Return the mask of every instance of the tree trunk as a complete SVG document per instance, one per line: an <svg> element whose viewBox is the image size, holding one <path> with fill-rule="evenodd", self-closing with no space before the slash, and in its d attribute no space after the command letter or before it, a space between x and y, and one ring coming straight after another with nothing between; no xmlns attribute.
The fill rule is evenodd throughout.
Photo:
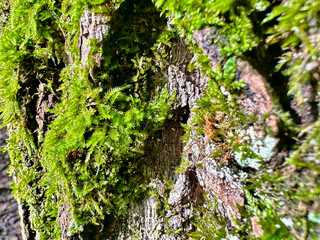
<svg viewBox="0 0 320 240"><path fill-rule="evenodd" d="M173 239L241 239L277 236L273 239L286 239L292 235L298 239L316 238L320 236L319 219L319 171L317 137L319 130L319 58L308 65L313 80L302 85L303 102L299 102L288 94L290 82L289 76L274 70L285 50L278 42L267 47L262 44L234 57L235 68L232 83L243 83L242 87L233 91L225 88L222 81L218 82L218 77L204 67L226 71L232 59L222 55L223 49L215 40L228 42L223 35L216 35L214 26L192 31L193 43L177 34L156 45L159 36L168 29L172 30L171 20L175 16L161 17L151 1L127 1L89 6L82 6L79 35L75 34L79 52L78 59L72 54L70 40L62 30L57 31L57 39L62 41L65 48L60 61L55 62L54 58L47 58L44 70L33 69L27 59L21 63L20 87L17 94L23 125L27 130L26 135L33 138L36 149L28 149L21 140L16 145L23 157L19 163L15 162L15 153L11 152L12 168L17 168L22 163L27 171L36 171L36 176L26 184L27 191L37 194L35 203L29 203L17 194L23 239L44 239L42 230L33 219L46 207L45 199L49 188L37 185L50 170L43 162L42 152L45 147L46 139L60 113L49 111L63 102L65 95L74 85L65 86L60 79L64 69L74 67L79 59L83 68L88 67L88 82L98 90L110 86L109 90L130 83L131 89L122 91L131 96L145 96L140 92L147 91L144 110L156 95L167 88L170 117L166 118L162 128L149 128L149 123L133 128L142 131L149 129L138 155L128 157L134 166L132 172L147 173L146 177L136 182L138 191L142 182L146 190L127 205L126 215L113 212L103 212L104 218L77 228L74 226L72 203L59 194L50 196L60 205L45 216L48 223L56 222L60 230L59 239ZM65 169L68 175L76 161L88 164L89 146L71 149L61 162L67 161ZM219 96L233 106L223 112L217 105ZM96 129L92 128L84 130L83 144L88 142ZM17 189L23 175L17 169L12 169ZM207 65L196 64L195 58L208 56ZM99 102L94 99L86 105L97 112ZM93 199L99 198L101 192L93 187L90 193ZM92 177L98 176L99 171L106 172L111 165L106 165L105 169L93 169ZM115 100L119 111L129 111L128 106L120 108L121 101ZM306 160L301 162L294 160L298 151ZM89 200L83 197L83 206L76 205L81 211ZM126 39L128 33L133 34L137 39ZM14 132L17 128L10 122L9 129ZM301 46L298 50L290 49L302 55L303 50ZM115 195L118 189L110 189L111 195ZM75 192L71 179L68 187ZM209 102L202 100L209 96L213 96ZM261 42L267 41L265 36L261 36ZM101 199L99 208L105 209ZM214 105L219 110L209 111ZM107 14L99 9L109 9ZM135 145L136 135L130 146ZM315 136L313 140L307 140L309 136ZM193 69L189 68L192 64L197 66ZM108 77L101 77L107 71ZM237 116L243 116L245 123ZM104 155L112 154L112 149ZM36 66L38 60L32 59ZM62 193L65 186L61 183Z"/></svg>

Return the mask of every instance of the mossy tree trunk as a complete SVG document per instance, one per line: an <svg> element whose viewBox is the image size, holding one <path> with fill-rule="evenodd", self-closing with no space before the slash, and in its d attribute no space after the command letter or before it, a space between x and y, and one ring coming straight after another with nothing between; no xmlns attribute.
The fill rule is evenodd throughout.
<svg viewBox="0 0 320 240"><path fill-rule="evenodd" d="M20 207L21 225L24 239L185 239L191 237L198 239L262 238L266 239L319 238L319 144L319 58L310 49L319 47L313 38L319 35L318 19L312 19L305 37L310 39L311 47L301 40L296 45L283 42L290 33L273 19L269 19L274 8L283 14L287 13L280 8L282 1L256 1L226 5L202 3L199 7L195 1L189 6L183 1L169 1L127 0L123 1L65 1L49 4L38 1L36 6L35 22L23 22L23 7L13 4L12 9L21 10L21 20L10 19L14 28L8 27L17 43L12 43L6 36L1 37L0 54L4 55L0 65L4 75L1 80L3 116L11 134L8 147L12 163L11 172L15 180L14 192ZM5 55L6 46L11 44L17 59ZM12 32L19 30L26 34L21 37ZM299 71L306 75L302 81L299 77ZM294 3L287 12L296 10ZM294 92L301 94L295 98Z"/></svg>

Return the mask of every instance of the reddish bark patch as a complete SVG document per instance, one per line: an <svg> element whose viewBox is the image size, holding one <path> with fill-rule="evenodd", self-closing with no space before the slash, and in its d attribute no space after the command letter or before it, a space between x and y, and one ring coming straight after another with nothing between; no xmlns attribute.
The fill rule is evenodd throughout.
<svg viewBox="0 0 320 240"><path fill-rule="evenodd" d="M258 121L264 120L265 117L269 115L266 119L266 125L276 136L279 132L278 124L279 120L277 116L272 112L274 105L271 94L269 92L264 78L246 62L238 58L237 64L238 66L238 70L240 74L239 79L243 80L247 85L245 89L244 94L241 98L238 99L238 103L243 106L248 114L253 115L257 117ZM261 127L255 124L255 130L260 138L264 138L264 127ZM258 134L262 132L262 134Z"/></svg>
<svg viewBox="0 0 320 240"><path fill-rule="evenodd" d="M270 112L274 106L272 99L268 91L263 77L246 62L240 59L237 61L238 69L241 73L240 78L250 87L246 90L251 92L246 95L251 97L247 98L250 100L249 107L253 114L263 115Z"/></svg>
<svg viewBox="0 0 320 240"><path fill-rule="evenodd" d="M251 217L251 221L253 233L254 233L255 237L259 238L263 236L264 235L264 231L261 226L259 222L259 218L255 216L253 217Z"/></svg>
<svg viewBox="0 0 320 240"><path fill-rule="evenodd" d="M242 190L234 188L224 179L218 178L220 177L215 177L211 175L206 175L205 178L205 185L207 189L211 191L221 200L227 205L230 206L235 213L239 213L239 211L237 205L244 206L244 195Z"/></svg>

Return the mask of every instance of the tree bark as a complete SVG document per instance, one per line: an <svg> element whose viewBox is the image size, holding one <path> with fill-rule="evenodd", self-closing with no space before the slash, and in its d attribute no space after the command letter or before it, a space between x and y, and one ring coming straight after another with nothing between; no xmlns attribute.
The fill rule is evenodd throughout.
<svg viewBox="0 0 320 240"><path fill-rule="evenodd" d="M243 219L242 210L249 204L244 189L248 183L244 181L244 175L248 176L253 175L260 176L264 171L261 166L267 165L266 171L275 172L280 171L285 176L303 177L302 184L308 184L307 175L315 176L312 181L318 182L319 178L315 171L303 168L299 169L292 164L284 165L285 159L291 156L293 144L301 144L288 133L280 116L278 109L286 110L292 119L303 126L308 126L318 120L319 114L319 83L306 84L303 89L305 100L301 106L293 99L287 96L287 86L288 78L279 73L273 73L275 60L281 53L268 49L260 56L260 52L253 51L241 58L237 59L236 81L242 80L246 85L235 101L245 114L255 116L255 121L239 127L240 135L236 139L248 139L251 149L262 157L263 161L253 158L247 158L248 164L244 166L240 155L228 153L221 142L211 140L210 131L217 124L221 125L229 120L223 112L214 119L207 115L202 116L204 122L203 133L200 137L196 130L191 130L189 138L183 142L182 138L185 134L184 124L191 125L199 106L197 102L203 95L207 94L205 90L209 83L208 77L199 69L190 70L188 66L196 55L189 50L184 38L178 37L172 40L167 64L151 79L154 83L158 77L164 78L171 96L175 96L170 112L173 116L166 121L164 128L147 139L143 156L137 160L140 168L148 173L148 185L152 193L131 204L126 215L121 219L106 214L103 226L87 225L83 232L71 236L68 232L71 223L67 203L59 208L59 226L61 230L61 239L146 239L150 240L163 239L189 239L189 234L198 230L194 224L203 207L208 204L206 197L213 203L215 209L214 214L225 223L224 227L229 230L238 228L240 223L249 223L252 229L243 230L247 236L261 237L264 233L258 216L252 216L248 219ZM80 21L80 34L78 44L82 64L86 66L91 49L90 40L96 39L101 49L111 44L105 37L116 25L116 20L110 21L107 16L85 9ZM33 102L32 110L37 122L28 122L28 126L33 134L37 131L44 135L53 118L48 109L52 109L59 100L57 96L49 92L42 83L30 87L27 80L25 88L20 91L22 98L26 93L28 86L37 97ZM202 30L195 30L193 36L196 44L210 60L210 66L216 67L224 60L219 53L219 48L211 42L218 36L213 35L211 29L207 28ZM23 239L39 239L39 233L31 229L29 208L18 200ZM292 226L293 217L286 206L274 206L282 214L282 221L297 239L301 233ZM317 200L305 202L290 199L292 206L306 211L301 216L306 217L307 211L319 212L320 208ZM99 52L93 55L94 65L90 70L91 81L96 81L96 76L103 71L103 54ZM57 82L62 68L73 60L67 53L62 64L54 67L52 77ZM163 82L151 87L152 91L156 92L164 86ZM189 162L184 172L176 171L185 161ZM214 157L213 152L217 149L224 153L224 157ZM225 97L229 99L230 93L221 87ZM253 194L259 190L254 188L247 191ZM313 230L319 236L319 228ZM310 158L314 160L315 156L313 151ZM226 238L232 238L229 232ZM296 183L288 180L288 184ZM280 189L277 193L282 194Z"/></svg>

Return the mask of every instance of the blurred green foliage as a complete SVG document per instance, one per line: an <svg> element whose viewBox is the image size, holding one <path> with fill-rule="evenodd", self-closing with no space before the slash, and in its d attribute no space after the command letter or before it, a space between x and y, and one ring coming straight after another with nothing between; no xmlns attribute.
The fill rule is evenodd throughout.
<svg viewBox="0 0 320 240"><path fill-rule="evenodd" d="M291 174L280 176L278 170L269 175L270 167L265 165L254 175L243 178L244 182L252 192L257 191L254 196L247 192L247 204L242 214L242 228L243 237L256 238L250 233L250 216L258 216L260 224L264 231L263 239L292 239L292 234L299 238L296 228L303 236L316 239L314 228L317 221L313 216L300 218L298 214L286 212L288 217L294 219L294 225L292 229L287 229L277 215L277 211L284 202L293 208L297 207L296 199L308 204L309 208L318 202L319 177L318 172L319 147L320 142L318 120L303 126L293 120L288 111L289 98L283 97L280 102L284 108L280 111L277 93L291 96L297 103L298 108L304 109L306 100L303 91L306 85L311 85L315 89L319 89L319 20L319 1L299 0L291 0L287 1L275 0L270 1L260 0L245 1L223 0L206 1L184 0L167 1L163 0L154 0L155 5L169 18L171 24L176 27L180 35L188 42L195 53L194 66L200 69L209 82L204 95L197 103L198 107L192 110L196 113L185 127L187 131L185 141L192 137L196 142L204 136L205 116L216 116L222 112L226 120L219 130L223 132L229 148L233 151L241 151L244 160L248 157L260 158L252 152L250 143L239 144L234 137L239 134L239 130L247 127L256 118L244 115L241 107L236 105L236 99L244 84L240 81L235 81L236 58L241 58L250 61L273 87L282 86L273 93L276 105L276 111L282 122L282 128L289 140L283 148L296 151L288 157L286 164L294 166L297 170ZM195 30L200 30L209 27L212 37L212 43L222 56L216 67L212 67L209 60L195 44L194 35ZM209 209L198 221L198 231L194 235L195 239L206 237L208 232L219 228L219 224L214 224L215 218L207 219L211 214ZM311 175L309 179L305 178L300 182L297 177L302 173ZM319 94L316 93L315 103L318 110ZM219 153L213 153L214 158L219 161ZM288 181L297 188L286 187ZM197 130L198 135L191 134L192 130ZM289 80L287 85L285 81L286 76ZM285 191L285 196L280 193ZM220 239L213 236L212 239Z"/></svg>

